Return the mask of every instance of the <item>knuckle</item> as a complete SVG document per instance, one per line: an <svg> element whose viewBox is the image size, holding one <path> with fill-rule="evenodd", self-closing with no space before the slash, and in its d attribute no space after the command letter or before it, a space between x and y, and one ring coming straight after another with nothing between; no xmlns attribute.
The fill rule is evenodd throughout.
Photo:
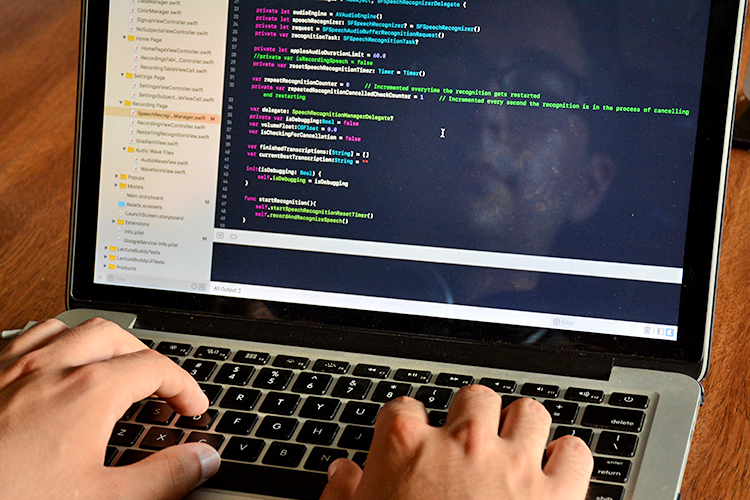
<svg viewBox="0 0 750 500"><path fill-rule="evenodd" d="M551 417L544 405L532 398L522 398L512 403L518 406L518 410L524 413L530 414L533 418L543 420L549 424L551 424Z"/></svg>

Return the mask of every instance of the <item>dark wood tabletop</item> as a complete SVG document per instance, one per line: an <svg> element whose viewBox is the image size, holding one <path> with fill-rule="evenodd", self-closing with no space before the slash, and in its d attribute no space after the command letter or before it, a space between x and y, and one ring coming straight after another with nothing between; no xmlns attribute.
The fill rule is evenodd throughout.
<svg viewBox="0 0 750 500"><path fill-rule="evenodd" d="M64 310L64 305L75 121L80 0L25 0L0 3L0 108L2 112L0 123L0 329L21 328L28 321L55 316ZM683 485L683 500L750 498L750 340L750 302L747 291L750 286L750 153L734 149L732 153L723 237L711 369L705 382L706 402L700 412Z"/></svg>

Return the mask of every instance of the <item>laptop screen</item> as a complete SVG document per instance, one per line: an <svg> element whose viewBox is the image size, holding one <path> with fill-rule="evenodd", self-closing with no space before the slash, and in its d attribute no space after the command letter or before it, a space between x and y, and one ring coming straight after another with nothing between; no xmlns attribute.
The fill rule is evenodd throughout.
<svg viewBox="0 0 750 500"><path fill-rule="evenodd" d="M696 297L707 301L721 161L715 150L699 187L695 156L700 153L701 99L706 99L704 72L711 15L711 1L673 2L376 0L372 1L110 0L102 33L97 68L85 76L104 88L98 108L101 127L81 141L99 140L95 212L91 212L87 252L86 288L165 300L244 312L260 301L267 316L315 316L315 311L363 311L369 314L511 326L612 346L612 342L677 345L703 333L706 303L698 330L684 331L685 286L696 267L701 277ZM728 92L724 87L711 102L719 127ZM710 202L693 231L690 225L691 202Z"/></svg>

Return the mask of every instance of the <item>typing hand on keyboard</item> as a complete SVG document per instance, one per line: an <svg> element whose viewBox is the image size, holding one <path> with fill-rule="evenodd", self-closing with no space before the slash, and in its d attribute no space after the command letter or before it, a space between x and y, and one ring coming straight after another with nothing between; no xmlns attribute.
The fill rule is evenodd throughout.
<svg viewBox="0 0 750 500"><path fill-rule="evenodd" d="M0 494L4 500L79 498L108 498L148 500L181 498L217 471L220 462L219 455L208 444L192 443L170 447L127 467L109 468L103 466L105 450L114 424L133 402L156 394L178 412L189 417L206 412L208 402L195 380L185 371L167 358L149 349L134 337L113 324L100 320L93 320L71 330L55 319L36 326L15 339L0 352Z"/></svg>
<svg viewBox="0 0 750 500"><path fill-rule="evenodd" d="M551 421L550 415L543 405L531 399L521 399L501 412L500 396L482 385L461 388L450 407L445 427L430 427L424 406L414 399L399 398L384 406L378 418L364 474L356 464L346 459L340 459L331 464L328 484L320 500L431 499L493 499L582 500L586 494L593 465L592 453L581 439L567 435L551 443L546 449L546 464L541 468Z"/></svg>

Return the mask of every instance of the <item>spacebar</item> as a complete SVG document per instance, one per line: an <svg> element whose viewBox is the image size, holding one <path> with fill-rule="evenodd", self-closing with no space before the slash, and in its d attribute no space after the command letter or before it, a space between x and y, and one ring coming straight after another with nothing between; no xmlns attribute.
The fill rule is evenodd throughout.
<svg viewBox="0 0 750 500"><path fill-rule="evenodd" d="M220 468L216 475L203 484L203 488L209 488L302 500L318 500L327 482L327 475L299 470L279 468L227 461L222 461Z"/></svg>

